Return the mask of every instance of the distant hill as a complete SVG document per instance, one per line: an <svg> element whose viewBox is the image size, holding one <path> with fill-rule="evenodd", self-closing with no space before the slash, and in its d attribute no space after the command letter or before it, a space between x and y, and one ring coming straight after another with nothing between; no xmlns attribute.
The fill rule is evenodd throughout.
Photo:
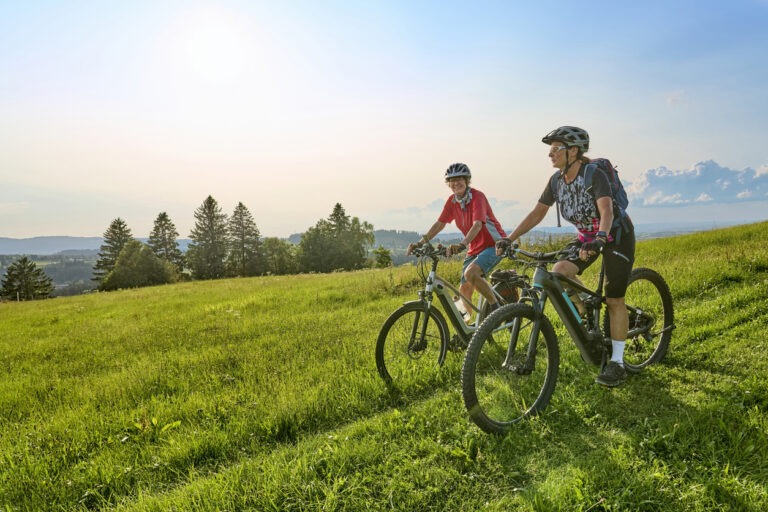
<svg viewBox="0 0 768 512"><path fill-rule="evenodd" d="M69 251L98 250L103 240L101 237L81 237L59 236L44 236L38 237L18 239L0 237L0 254L9 254L44 255L55 254L64 251Z"/></svg>
<svg viewBox="0 0 768 512"><path fill-rule="evenodd" d="M99 237L44 236L20 239L0 237L0 255L50 255L62 253L70 256L83 255L87 256L100 249L104 239ZM717 224L702 222L698 223L675 223L641 224L636 226L638 239L659 238L700 231L706 231L720 227L727 227L728 223ZM374 247L382 246L395 251L404 250L408 244L418 240L422 233L411 231L387 230L374 230L375 239ZM559 228L553 227L538 227L527 235L533 239L547 237L554 234L568 234L575 233L574 228L570 225ZM461 239L462 235L455 230L441 232L436 238L437 242L450 243ZM287 239L290 243L299 244L302 234L292 234ZM181 251L186 251L191 239L178 239ZM139 238L139 240L146 242L147 238Z"/></svg>
<svg viewBox="0 0 768 512"><path fill-rule="evenodd" d="M20 239L0 237L0 254L5 255L49 255L60 254L66 256L89 256L97 254L103 242L103 237L43 236L42 237L24 238ZM182 251L186 251L190 241L189 239L178 239L179 246ZM146 242L147 238L138 238L141 242Z"/></svg>
<svg viewBox="0 0 768 512"><path fill-rule="evenodd" d="M388 230L374 230L374 247L382 246L385 248L394 250L401 249L405 250L410 243L418 241L423 233L412 231ZM435 238L439 242L444 242L459 240L463 237L459 232L445 232L440 234ZM297 233L289 236L287 239L290 243L299 244L302 237L302 233Z"/></svg>

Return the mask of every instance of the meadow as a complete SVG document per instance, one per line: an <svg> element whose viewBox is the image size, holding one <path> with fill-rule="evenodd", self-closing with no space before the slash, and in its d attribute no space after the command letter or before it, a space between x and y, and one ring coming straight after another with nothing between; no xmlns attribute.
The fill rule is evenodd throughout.
<svg viewBox="0 0 768 512"><path fill-rule="evenodd" d="M645 511L768 510L768 222L638 243L637 265L656 269L666 278L674 296L677 328L665 360L612 391L595 385L596 368L584 364L562 328L558 328L562 349L560 378L547 411L502 437L486 435L471 423L462 404L459 376L463 354L449 353L444 367L429 382L396 391L385 387L375 369L374 346L379 327L394 308L413 298L420 285L414 266L321 275L276 276L187 283L33 302L0 304L0 511L79 510L150 511L334 510ZM444 263L442 274L458 281L460 262Z"/></svg>

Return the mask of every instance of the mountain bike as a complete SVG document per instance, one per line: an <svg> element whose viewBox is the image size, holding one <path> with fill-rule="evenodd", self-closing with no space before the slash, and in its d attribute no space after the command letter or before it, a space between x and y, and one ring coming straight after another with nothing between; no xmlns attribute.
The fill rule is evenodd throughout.
<svg viewBox="0 0 768 512"><path fill-rule="evenodd" d="M472 420L487 433L505 433L517 422L537 414L545 409L554 391L558 375L560 348L552 323L543 310L550 302L585 361L602 369L610 359L612 350L608 310L600 317L606 300L602 292L604 281L604 262L600 271L596 290L591 290L564 275L546 270L548 266L556 262L565 250L550 252L528 252L513 246L505 255L534 269L532 285L523 289L518 303L503 306L488 316L473 335L466 352L461 374L463 399ZM668 349L674 326L673 300L669 288L660 274L648 268L636 268L631 273L625 299L629 317L629 327L624 354L624 367L629 374L635 374L647 367L662 360ZM583 317L568 294L579 293L586 311Z"/></svg>
<svg viewBox="0 0 768 512"><path fill-rule="evenodd" d="M461 295L459 290L437 274L439 258L446 255L446 248L441 245L433 246L428 243L412 252L417 258L417 271L424 284L424 289L418 292L419 299L404 303L385 320L377 339L375 357L378 371L383 380L389 384L406 379L426 378L443 364L448 351L460 351L465 348L480 322L487 316L490 306L481 293L476 304L471 304L471 300ZM526 281L513 270L496 270L491 275L491 286L498 301L502 304L517 301L519 288L526 285ZM459 297L477 313L476 322L468 324L457 306ZM449 321L456 334L450 337ZM440 310L435 302L435 297L445 313Z"/></svg>

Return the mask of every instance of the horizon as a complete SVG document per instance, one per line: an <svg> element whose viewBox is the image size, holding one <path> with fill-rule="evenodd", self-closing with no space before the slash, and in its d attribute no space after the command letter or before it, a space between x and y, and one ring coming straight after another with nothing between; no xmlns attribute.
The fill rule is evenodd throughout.
<svg viewBox="0 0 768 512"><path fill-rule="evenodd" d="M0 27L5 43L0 49L0 165L5 183L0 192L0 237L101 236L114 218L122 218L136 235L148 235L159 212L167 212L182 238L194 227L193 213L210 194L228 215L240 201L248 208L263 236L285 237L306 231L341 203L348 215L370 222L375 228L423 232L435 221L450 191L443 184L444 169L459 160L473 169L473 185L486 194L505 229L511 230L532 208L552 171L541 137L559 125L578 125L590 131L592 157L608 157L617 167L630 197L629 212L637 225L664 221L755 222L768 218L768 150L761 141L768 112L768 67L759 65L768 46L768 0L700 1L693 10L689 2L652 0L639 4L582 2L576 11L570 3L523 4L492 0L471 6L456 1L361 3L332 0L321 5L305 0L256 5L238 0L113 4L65 4L33 0L0 5ZM553 208L542 225L555 225ZM570 26L596 27L572 33Z"/></svg>
<svg viewBox="0 0 768 512"><path fill-rule="evenodd" d="M648 233L705 231L763 222L762 220L748 221L699 221L683 222L673 221L636 224L635 228L640 233ZM42 239L96 239L103 240L103 235L78 236L68 235L38 235L30 237L10 237L0 236L0 240L27 241ZM523 237L535 233L566 233L575 232L575 228L568 223L560 227L553 225L545 225L539 224ZM438 239L461 235L462 234L450 225L434 237ZM374 227L374 232L420 233L418 230L409 230L385 228L378 228ZM284 240L303 235L304 232L299 232L277 237ZM187 242L192 239L188 237L179 236L176 241ZM140 240L147 240L149 236L138 236L134 234L133 238ZM261 239L268 238L262 234Z"/></svg>

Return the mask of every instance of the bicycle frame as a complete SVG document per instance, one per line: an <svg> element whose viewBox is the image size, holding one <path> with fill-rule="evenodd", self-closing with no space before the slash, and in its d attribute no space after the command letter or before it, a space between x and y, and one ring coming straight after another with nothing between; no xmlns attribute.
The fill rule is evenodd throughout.
<svg viewBox="0 0 768 512"><path fill-rule="evenodd" d="M566 329L585 360L589 363L598 366L604 363L605 352L602 345L605 340L599 328L599 310L604 300L600 294L559 273L547 271L543 265L539 265L534 273L533 280L533 288L540 291L539 297L532 296L532 304L538 316L544 316L544 308L548 299L561 319ZM589 294L591 303L587 314L593 314L595 329L589 332L583 324L579 313L563 284L579 292ZM602 289L603 273L601 269L598 290Z"/></svg>
<svg viewBox="0 0 768 512"><path fill-rule="evenodd" d="M470 336L475 331L475 326L466 324L463 320L462 314L460 313L453 300L452 296L458 296L471 306L472 310L479 313L484 303L484 298L481 294L476 307L469 299L462 295L458 289L439 276L436 272L438 261L437 256L432 256L432 266L425 283L425 288L419 292L419 300L427 303L427 309L432 307L433 299L433 295L437 295L438 301L446 312L453 327L465 338ZM424 323L428 318L425 314Z"/></svg>
<svg viewBox="0 0 768 512"><path fill-rule="evenodd" d="M465 296L454 286L439 276L436 272L439 260L438 255L434 254L425 255L432 260L430 271L426 277L424 290L419 291L419 301L426 302L426 312L432 307L434 294L436 294L439 302L449 318L451 324L462 339L468 341L482 320L481 316L486 300L484 296L480 293L476 305L471 303L470 299ZM461 314L453 301L453 296L458 296L476 312L478 316L475 323L471 326L465 323ZM425 328L428 319L428 315L425 315L422 321ZM494 289L493 291L499 301L504 300ZM424 333L424 328L420 332Z"/></svg>
<svg viewBox="0 0 768 512"><path fill-rule="evenodd" d="M536 266L531 287L523 291L521 301L530 302L538 319L544 316L544 311L547 301L551 301L553 307L562 321L571 338L586 362L599 366L605 363L606 351L603 344L607 342L600 330L599 320L600 312L605 299L599 292L603 288L604 276L604 267L601 266L598 282L596 290L592 290L560 273L547 271L546 266L549 262L538 260ZM589 295L585 304L592 329L588 330L582 322L582 318L570 297L567 288L572 288L575 292ZM539 327L535 324L532 335L534 340L538 335ZM510 353L514 352L515 347L509 347ZM517 329L517 325L512 328Z"/></svg>
<svg viewBox="0 0 768 512"><path fill-rule="evenodd" d="M479 316L485 302L484 298L481 294L476 305L471 303L466 297L462 295L458 289L435 274L433 278L433 287L440 303L445 311L449 311L448 316L454 328L465 337L469 337L476 329L475 325L469 325L464 322L463 316L459 311L453 299L454 296L458 296L467 303L469 303L471 307L478 315L477 326L481 320Z"/></svg>

